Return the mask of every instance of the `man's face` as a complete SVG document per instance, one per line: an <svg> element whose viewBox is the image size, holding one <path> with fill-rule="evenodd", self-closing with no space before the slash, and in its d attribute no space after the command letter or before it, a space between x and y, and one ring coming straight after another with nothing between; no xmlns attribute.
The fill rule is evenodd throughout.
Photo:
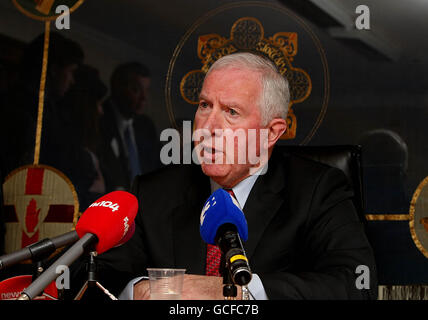
<svg viewBox="0 0 428 320"><path fill-rule="evenodd" d="M150 78L140 76L136 74L132 74L129 78L128 83L123 86L120 90L120 97L116 97L119 99L120 109L123 115L127 118L129 118L142 113L144 108L147 101L147 97L150 84Z"/></svg>
<svg viewBox="0 0 428 320"><path fill-rule="evenodd" d="M250 144L254 147L253 143L248 141L248 129L253 129L258 136L261 127L261 116L258 104L262 86L259 73L247 70L227 67L222 69L213 71L206 77L201 91L199 105L195 117L195 132L205 130L204 139L195 139L195 147L201 150L198 156L204 173L224 187L232 187L249 175L249 169L254 166L249 163L248 158L243 162L237 158L248 150ZM236 132L244 133L245 138L244 145L238 141ZM257 144L257 152L259 153L261 147Z"/></svg>

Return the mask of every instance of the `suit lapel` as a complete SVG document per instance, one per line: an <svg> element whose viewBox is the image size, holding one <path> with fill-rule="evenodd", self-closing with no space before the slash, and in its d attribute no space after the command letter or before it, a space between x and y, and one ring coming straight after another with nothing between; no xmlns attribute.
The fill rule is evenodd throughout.
<svg viewBox="0 0 428 320"><path fill-rule="evenodd" d="M122 170L121 170L123 175L122 179L128 184L130 183L129 178L129 170L128 159L125 151L125 147L120 134L117 122L116 114L111 100L110 99L105 102L104 108L104 114L103 119L105 135L107 138L109 146L111 153L120 165Z"/></svg>
<svg viewBox="0 0 428 320"><path fill-rule="evenodd" d="M248 226L248 240L244 244L247 256L250 260L267 226L280 208L284 201L285 178L285 174L282 163L285 159L281 157L275 158L272 155L266 175L259 176L250 193L243 210L245 214Z"/></svg>
<svg viewBox="0 0 428 320"><path fill-rule="evenodd" d="M205 261L206 247L199 233L199 215L190 216L189 213L196 213L198 208L186 205L182 205L176 209L174 216L173 227L174 237L173 235L174 247L174 262L176 267L181 268L185 268L187 269L186 273L197 274L204 274L204 265Z"/></svg>
<svg viewBox="0 0 428 320"><path fill-rule="evenodd" d="M104 114L103 118L104 128L106 135L109 139L110 142L116 139L117 148L118 146L117 152L113 152L117 158L125 158L126 160L124 145L118 128L117 119L113 104L112 104L111 100L107 100L104 106Z"/></svg>
<svg viewBox="0 0 428 320"><path fill-rule="evenodd" d="M177 207L173 215L173 225L174 253L175 265L178 267L183 267L187 269L186 273L201 274L205 274L205 267L206 245L200 236L199 229L200 213L206 200L210 194L210 189L209 178L202 174L200 166L192 166L192 173L190 179L192 182L190 189L184 191L185 195L182 204Z"/></svg>

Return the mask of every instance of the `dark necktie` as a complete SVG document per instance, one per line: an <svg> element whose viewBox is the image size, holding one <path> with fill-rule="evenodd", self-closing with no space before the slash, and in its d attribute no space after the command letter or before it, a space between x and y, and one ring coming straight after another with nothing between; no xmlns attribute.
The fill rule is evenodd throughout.
<svg viewBox="0 0 428 320"><path fill-rule="evenodd" d="M220 266L222 254L220 249L217 245L207 244L206 266L206 275L211 276L220 276ZM232 189L225 189L232 197L236 198Z"/></svg>
<svg viewBox="0 0 428 320"><path fill-rule="evenodd" d="M132 183L133 178L137 175L141 174L141 170L140 169L138 152L132 139L131 135L130 126L132 125L127 125L124 132L124 137L126 145L128 152L129 170L131 182Z"/></svg>

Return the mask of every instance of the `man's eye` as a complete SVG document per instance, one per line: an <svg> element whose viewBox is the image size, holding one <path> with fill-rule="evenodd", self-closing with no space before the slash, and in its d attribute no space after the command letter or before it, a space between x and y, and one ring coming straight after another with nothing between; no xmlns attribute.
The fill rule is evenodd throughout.
<svg viewBox="0 0 428 320"><path fill-rule="evenodd" d="M229 114L233 116L238 115L237 111L235 109L229 108Z"/></svg>
<svg viewBox="0 0 428 320"><path fill-rule="evenodd" d="M200 102L199 105L199 107L203 108L207 108L208 107L208 103L204 102Z"/></svg>

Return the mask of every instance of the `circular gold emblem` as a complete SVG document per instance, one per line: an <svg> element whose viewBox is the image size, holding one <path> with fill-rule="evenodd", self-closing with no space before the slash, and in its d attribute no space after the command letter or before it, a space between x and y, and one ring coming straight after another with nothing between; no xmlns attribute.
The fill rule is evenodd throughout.
<svg viewBox="0 0 428 320"><path fill-rule="evenodd" d="M419 185L413 195L411 202L409 211L410 217L409 225L412 238L415 244L420 251L428 258L428 177L426 177Z"/></svg>
<svg viewBox="0 0 428 320"><path fill-rule="evenodd" d="M293 143L306 144L312 137L321 123L326 111L329 95L329 76L326 57L318 39L308 26L297 16L286 8L267 3L256 1L227 4L209 12L195 22L182 38L176 48L170 63L165 85L166 105L171 125L179 130L182 120L193 120L195 108L199 100L199 95L206 72L215 61L225 55L241 51L248 51L263 55L271 60L277 67L280 73L288 79L290 86L290 96L289 113L286 120L289 127L282 139L287 140L294 139ZM177 66L189 65L188 56L193 56L192 68L184 72Z"/></svg>

